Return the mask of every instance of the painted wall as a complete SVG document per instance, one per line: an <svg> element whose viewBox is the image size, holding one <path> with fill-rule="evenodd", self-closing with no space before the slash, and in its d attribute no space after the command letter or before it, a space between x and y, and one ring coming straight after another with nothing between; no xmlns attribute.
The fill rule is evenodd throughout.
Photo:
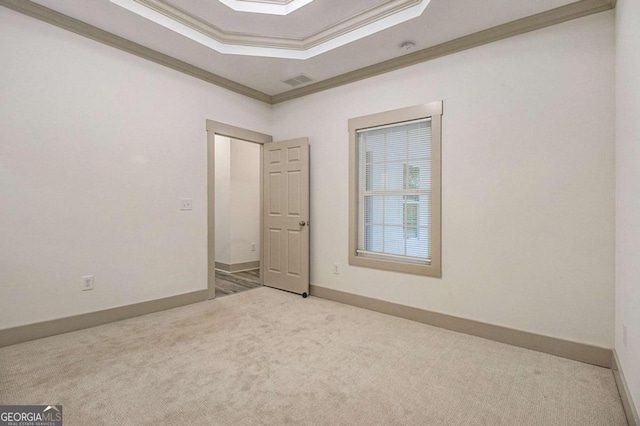
<svg viewBox="0 0 640 426"><path fill-rule="evenodd" d="M231 208L231 139L223 136L216 136L215 139L215 261L227 264L231 264L231 220L230 216Z"/></svg>
<svg viewBox="0 0 640 426"><path fill-rule="evenodd" d="M613 347L614 303L614 12L605 12L469 50L275 106L273 125L276 140L310 136L311 149L312 284L489 323L609 348ZM348 118L435 101L444 100L443 131L443 278L439 279L348 266ZM332 274L332 264L340 263L340 275Z"/></svg>
<svg viewBox="0 0 640 426"><path fill-rule="evenodd" d="M215 209L216 219L216 261L227 264L235 264L260 260L260 145L219 136L216 136L216 158L215 162L216 188L216 205ZM252 251L252 244L255 244L255 251Z"/></svg>
<svg viewBox="0 0 640 426"><path fill-rule="evenodd" d="M260 198L260 160L260 145L242 141L232 140L231 145L231 231L231 263L235 264L260 260L260 212L261 207ZM255 244L255 251L251 250L251 244Z"/></svg>
<svg viewBox="0 0 640 426"><path fill-rule="evenodd" d="M638 413L640 410L640 322L640 262L638 247L640 247L640 59L640 29L637 22L640 17L640 3L635 0L618 0L616 11L616 47L617 51L616 70L616 263L616 306L615 347ZM624 324L627 328L626 344L622 334Z"/></svg>
<svg viewBox="0 0 640 426"><path fill-rule="evenodd" d="M0 7L0 219L0 329L207 289L206 212L206 118L270 134L270 110L268 106L74 34ZM82 275L95 275L95 291L80 291ZM180 211L180 198L193 198L193 211Z"/></svg>

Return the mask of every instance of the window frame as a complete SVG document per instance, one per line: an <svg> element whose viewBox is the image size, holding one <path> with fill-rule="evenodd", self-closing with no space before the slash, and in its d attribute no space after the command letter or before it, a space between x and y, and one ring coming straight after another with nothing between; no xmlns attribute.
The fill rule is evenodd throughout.
<svg viewBox="0 0 640 426"><path fill-rule="evenodd" d="M443 104L441 100L435 102L349 119L348 123L349 129L349 264L358 266L435 277L442 277L441 257L441 126ZM358 204L359 193L358 168L358 131L381 126L398 124L425 118L431 118L432 145L431 184L431 231L430 264L418 264L399 260L379 259L358 255L357 248L359 223Z"/></svg>

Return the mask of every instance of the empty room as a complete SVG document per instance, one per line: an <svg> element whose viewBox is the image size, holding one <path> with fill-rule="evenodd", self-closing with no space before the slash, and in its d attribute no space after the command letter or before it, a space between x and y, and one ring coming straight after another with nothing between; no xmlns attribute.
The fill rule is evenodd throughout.
<svg viewBox="0 0 640 426"><path fill-rule="evenodd" d="M639 0L0 0L0 425L640 425L640 27Z"/></svg>

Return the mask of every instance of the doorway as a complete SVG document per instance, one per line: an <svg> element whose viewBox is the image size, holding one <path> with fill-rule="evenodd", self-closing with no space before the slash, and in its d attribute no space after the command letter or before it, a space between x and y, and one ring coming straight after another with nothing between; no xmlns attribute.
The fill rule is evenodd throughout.
<svg viewBox="0 0 640 426"><path fill-rule="evenodd" d="M285 141L273 142L271 136L218 122L207 120L207 201L208 230L207 234L208 256L208 299L216 298L216 146L216 135L234 139L241 143L251 142L260 146L260 237L255 251L259 251L259 284L299 294L306 298L309 293L309 247L310 239L309 224L309 142L307 138L294 139Z"/></svg>
<svg viewBox="0 0 640 426"><path fill-rule="evenodd" d="M261 145L250 142L219 135L215 135L215 245L215 298L247 291L262 286L260 273L261 231L260 225L261 209Z"/></svg>
<svg viewBox="0 0 640 426"><path fill-rule="evenodd" d="M207 237L208 251L208 298L212 299L216 297L216 181L216 136L235 139L237 143L244 144L250 143L257 144L260 148L260 178L262 174L262 161L263 156L262 149L263 144L272 142L272 137L268 135L210 120L207 120L207 185L208 207L208 233ZM257 280L258 285L262 285L262 273L264 252L263 247L262 234L258 241L250 241L249 244L257 243L256 249L259 259L259 268ZM263 210L262 191L262 182L260 181L259 212ZM263 229L263 219L260 213L259 229ZM219 264L224 262L218 262L218 266L226 266Z"/></svg>

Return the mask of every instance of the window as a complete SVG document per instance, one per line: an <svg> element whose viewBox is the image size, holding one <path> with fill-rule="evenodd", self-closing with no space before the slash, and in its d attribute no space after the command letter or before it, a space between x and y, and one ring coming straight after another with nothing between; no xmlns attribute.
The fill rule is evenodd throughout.
<svg viewBox="0 0 640 426"><path fill-rule="evenodd" d="M405 194L403 197L404 204L403 213L403 219L405 238L418 238L418 207L420 199L419 195L409 195ZM417 191L420 187L419 175L420 167L406 163L403 163L403 188Z"/></svg>
<svg viewBox="0 0 640 426"><path fill-rule="evenodd" d="M349 120L350 142L350 225L349 264L433 276L441 277L440 254L440 149L442 102L427 104L353 119Z"/></svg>

